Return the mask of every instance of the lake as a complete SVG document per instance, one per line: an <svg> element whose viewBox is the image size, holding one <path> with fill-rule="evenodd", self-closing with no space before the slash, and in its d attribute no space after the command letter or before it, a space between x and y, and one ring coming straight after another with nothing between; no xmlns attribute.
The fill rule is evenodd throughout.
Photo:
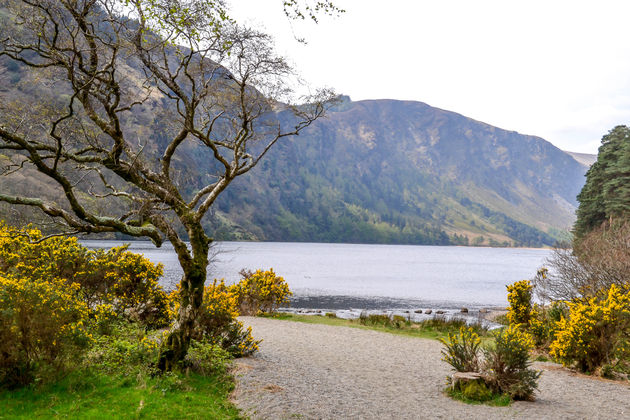
<svg viewBox="0 0 630 420"><path fill-rule="evenodd" d="M443 308L451 311L463 307L474 309L507 305L505 286L519 280L532 278L550 255L551 250L539 249L389 245L247 242L216 242L212 249L213 255L207 278L224 278L229 284L239 280L238 272L244 268L253 270L272 268L288 282L293 293L292 306L298 308L341 310L349 309L394 310L420 308ZM130 251L144 254L151 261L164 264L165 272L162 284L170 290L179 280L182 274L173 247L169 243L157 248L149 241L134 241L130 243ZM122 245L120 241L81 241L87 246L94 248L106 248Z"/></svg>

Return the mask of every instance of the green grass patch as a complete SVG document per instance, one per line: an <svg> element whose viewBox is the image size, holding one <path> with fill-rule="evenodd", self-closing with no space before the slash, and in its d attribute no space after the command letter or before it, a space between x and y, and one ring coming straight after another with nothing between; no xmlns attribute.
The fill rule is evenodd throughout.
<svg viewBox="0 0 630 420"><path fill-rule="evenodd" d="M154 377L141 373L118 374L110 376L100 372L76 371L57 382L39 387L34 386L10 391L0 391L0 419L69 418L110 419L114 418L137 419L180 419L191 418L240 419L239 411L228 401L228 396L234 385L232 381L225 376L201 376L194 374L187 375L172 373Z"/></svg>
<svg viewBox="0 0 630 420"><path fill-rule="evenodd" d="M461 320L447 320L440 318L431 319L420 322L410 322L403 319L396 319L401 317L395 317L394 320L386 321L384 316L372 316L362 322L360 319L344 319L323 315L303 315L288 313L275 313L273 314L264 316L275 319L313 324L320 324L336 326L341 326L380 331L395 334L423 338L433 339L446 338L450 332L452 334L458 333L460 328L465 322ZM491 339L486 330L480 327L476 327L477 333L485 339Z"/></svg>
<svg viewBox="0 0 630 420"><path fill-rule="evenodd" d="M452 398L463 402L467 404L476 405L480 405L480 404L492 406L508 406L512 403L509 395L505 394L499 394L493 393L488 397L482 400L472 399L465 396L463 392L459 390L454 390L449 387L445 391L446 394Z"/></svg>
<svg viewBox="0 0 630 420"><path fill-rule="evenodd" d="M158 346L154 341L161 331L146 332L140 325L121 321L111 323L110 334L96 336L92 347L80 358L68 361L64 369L59 371L54 380L36 381L31 385L14 389L0 389L0 419L66 418L95 419L241 419L238 409L229 401L229 395L234 387L234 381L229 372L230 356L226 351L205 342L195 342L189 351L186 369L161 373L153 366L158 354Z"/></svg>

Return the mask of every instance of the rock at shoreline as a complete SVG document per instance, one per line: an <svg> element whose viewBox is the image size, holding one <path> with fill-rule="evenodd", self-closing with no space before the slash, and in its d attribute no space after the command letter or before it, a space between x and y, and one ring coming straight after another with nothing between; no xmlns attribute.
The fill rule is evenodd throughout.
<svg viewBox="0 0 630 420"><path fill-rule="evenodd" d="M436 313L437 314L445 314L445 311L441 310L437 310Z"/></svg>
<svg viewBox="0 0 630 420"><path fill-rule="evenodd" d="M414 311L414 313L421 314L424 312L420 309L418 309Z"/></svg>
<svg viewBox="0 0 630 420"><path fill-rule="evenodd" d="M432 312L432 310L430 309L428 309L423 313L427 314L431 314Z"/></svg>
<svg viewBox="0 0 630 420"><path fill-rule="evenodd" d="M467 313L469 312L468 308L464 308L466 307L463 308L462 307L460 312L463 313Z"/></svg>
<svg viewBox="0 0 630 420"><path fill-rule="evenodd" d="M479 313L484 314L491 312L490 311L490 310L483 308L484 309L480 309L479 312Z"/></svg>

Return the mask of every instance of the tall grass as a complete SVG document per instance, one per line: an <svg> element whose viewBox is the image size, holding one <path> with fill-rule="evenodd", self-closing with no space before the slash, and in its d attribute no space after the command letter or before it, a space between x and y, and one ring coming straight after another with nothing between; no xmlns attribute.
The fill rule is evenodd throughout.
<svg viewBox="0 0 630 420"><path fill-rule="evenodd" d="M414 322L403 316L395 316L391 318L386 315L370 315L366 317L357 319L343 319L330 316L310 315L303 315L287 313L278 313L267 316L276 319L298 322L320 324L376 330L390 333L424 338L437 339L447 337L449 333L453 334L458 332L461 326L466 325L466 321L462 319L456 318L447 319L439 316L419 322ZM473 328L477 333L485 339L489 339L489 335L487 329L479 324L475 324L468 326Z"/></svg>

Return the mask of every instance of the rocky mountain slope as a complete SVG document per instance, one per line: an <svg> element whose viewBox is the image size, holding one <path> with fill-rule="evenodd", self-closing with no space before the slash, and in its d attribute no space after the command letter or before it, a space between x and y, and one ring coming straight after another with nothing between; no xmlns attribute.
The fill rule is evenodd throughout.
<svg viewBox="0 0 630 420"><path fill-rule="evenodd" d="M543 139L497 128L420 102L381 100L353 102L346 98L329 115L300 136L277 145L260 167L234 185L221 198L213 218L218 238L252 238L269 240L508 245L549 246L573 223L577 195L582 187L587 167Z"/></svg>
<svg viewBox="0 0 630 420"><path fill-rule="evenodd" d="M582 187L587 166L543 139L497 128L420 102L383 100L353 102L346 96L325 118L316 122L298 137L288 138L275 146L257 168L232 184L220 197L207 221L207 226L217 240L247 239L252 240L524 246L552 245L573 224L577 195ZM22 65L0 56L0 109L2 118L21 118L36 127L37 110L63 105L69 94L51 73L32 74ZM125 129L135 134L147 155L159 153L169 139L169 121L174 112L156 91L126 123ZM191 142L176 155L174 164L180 181L191 190L208 179L213 163L210 152ZM55 199L63 195L28 167L24 171L0 178L0 189L5 192ZM38 218L33 209L17 209L0 203L0 217L21 224ZM129 81L142 79L132 64L124 67ZM12 161L0 153L0 162L5 169ZM0 8L0 20L6 23L8 18L4 9ZM279 116L290 123L290 116Z"/></svg>

